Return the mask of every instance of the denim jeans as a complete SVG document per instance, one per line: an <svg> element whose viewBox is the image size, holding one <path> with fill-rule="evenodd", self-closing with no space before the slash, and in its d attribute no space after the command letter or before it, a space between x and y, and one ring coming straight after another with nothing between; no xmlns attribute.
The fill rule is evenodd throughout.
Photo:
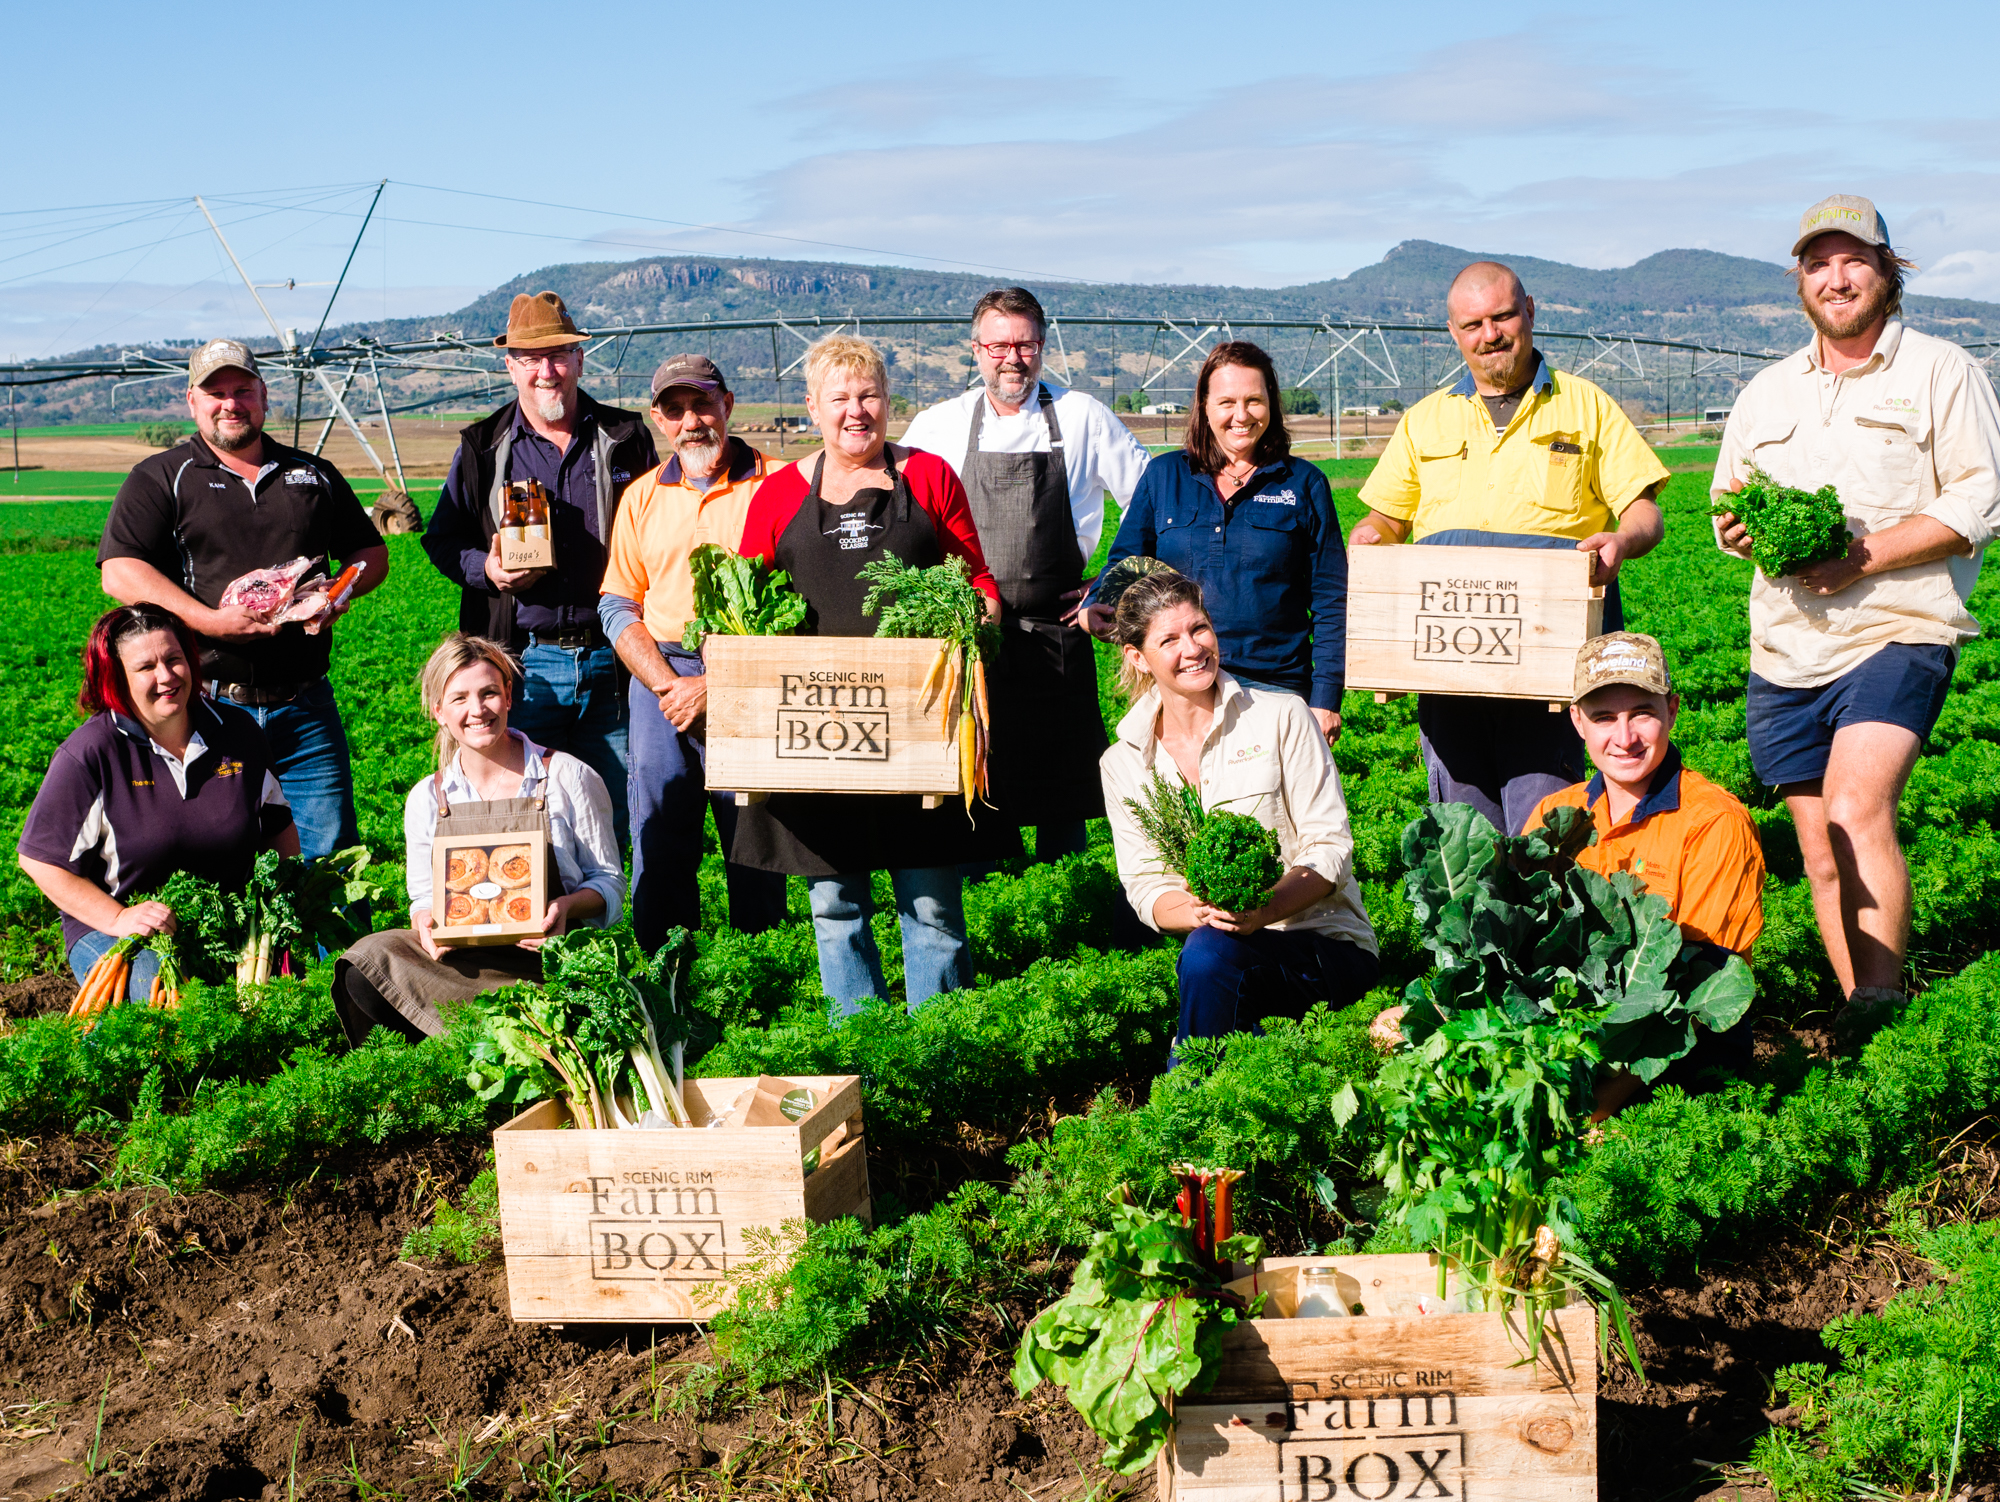
<svg viewBox="0 0 2000 1502"><path fill-rule="evenodd" d="M95 963L119 940L116 936L95 932L91 932L80 938L70 950L67 958L75 978L80 985ZM129 955L130 967L126 1000L143 1003L147 999L151 985L160 968L160 957L150 949L140 948Z"/></svg>
<svg viewBox="0 0 2000 1502"><path fill-rule="evenodd" d="M622 849L629 841L627 798L628 722L626 696L615 652L610 648L567 648L531 643L522 654L523 681L509 716L509 724L545 748L573 754L600 775L610 795L616 835Z"/></svg>
<svg viewBox="0 0 2000 1502"><path fill-rule="evenodd" d="M712 806L720 844L726 856L733 839L737 813L733 793L709 794L705 787L703 742L676 729L662 714L656 696L637 677L630 680L629 800L632 869L631 908L635 938L650 953L663 943L672 927L699 928L701 920L698 872L704 852L704 811ZM786 919L785 876L725 862L730 927L747 934L762 932ZM662 654L685 674L699 670L699 660L678 651Z"/></svg>
<svg viewBox="0 0 2000 1502"><path fill-rule="evenodd" d="M903 941L907 1009L913 1012L937 993L970 987L974 978L964 915L959 867L903 868L890 871ZM887 988L871 924L874 909L869 872L860 872L810 880L808 885L823 991L835 1001L835 1017L855 1015L866 997L887 997Z"/></svg>
<svg viewBox="0 0 2000 1502"><path fill-rule="evenodd" d="M263 730L273 756L273 770L290 805L304 857L311 859L360 843L348 743L331 683L323 678L305 687L290 703L268 706L236 705L255 718Z"/></svg>
<svg viewBox="0 0 2000 1502"><path fill-rule="evenodd" d="M1324 1000L1339 1008L1360 999L1374 985L1380 970L1378 957L1355 944L1320 932L1265 929L1235 936L1205 925L1188 934L1176 968L1181 1007L1177 1039L1218 1037L1239 1031L1260 1032L1263 1017L1301 1018L1314 1001Z"/></svg>

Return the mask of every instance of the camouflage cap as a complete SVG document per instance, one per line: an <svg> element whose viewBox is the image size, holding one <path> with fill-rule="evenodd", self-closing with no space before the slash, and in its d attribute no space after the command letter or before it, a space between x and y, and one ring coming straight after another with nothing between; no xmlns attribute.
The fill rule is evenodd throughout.
<svg viewBox="0 0 2000 1502"><path fill-rule="evenodd" d="M254 355L244 343L228 339L215 339L201 346L189 360L189 387L198 387L219 370L232 368L240 370L254 377L260 375Z"/></svg>
<svg viewBox="0 0 2000 1502"><path fill-rule="evenodd" d="M1612 685L1626 685L1664 696L1674 692L1661 645L1649 635L1617 631L1592 638L1579 651L1576 662L1572 702L1578 702L1596 690Z"/></svg>
<svg viewBox="0 0 2000 1502"><path fill-rule="evenodd" d="M1801 217L1798 236L1791 251L1796 259L1811 241L1819 235L1832 232L1846 233L1867 244L1888 247L1891 243L1885 221L1870 199L1858 195L1836 194L1824 198L1807 210Z"/></svg>

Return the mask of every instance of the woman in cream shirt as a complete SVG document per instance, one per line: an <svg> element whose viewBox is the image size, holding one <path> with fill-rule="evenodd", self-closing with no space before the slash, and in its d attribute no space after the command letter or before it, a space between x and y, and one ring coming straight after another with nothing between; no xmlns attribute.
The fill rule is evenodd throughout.
<svg viewBox="0 0 2000 1502"><path fill-rule="evenodd" d="M1185 935L1178 971L1181 1012L1176 1041L1257 1029L1262 1017L1301 1017L1315 1000L1343 1006L1365 995L1378 976L1377 946L1353 872L1353 843L1340 781L1326 742L1304 700L1291 694L1247 687L1220 670L1216 638L1196 582L1168 569L1138 578L1118 600L1111 636L1122 647L1125 683L1138 697L1099 764L1121 881L1136 913L1158 931ZM1203 808L1247 814L1275 832L1285 870L1264 907L1234 914L1198 902L1145 837L1126 800L1141 800L1153 774L1199 788Z"/></svg>

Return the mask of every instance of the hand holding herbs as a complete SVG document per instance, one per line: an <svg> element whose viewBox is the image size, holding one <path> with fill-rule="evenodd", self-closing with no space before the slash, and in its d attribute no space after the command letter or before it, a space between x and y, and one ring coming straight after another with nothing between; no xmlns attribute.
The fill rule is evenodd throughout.
<svg viewBox="0 0 2000 1502"><path fill-rule="evenodd" d="M1205 811L1198 790L1176 779L1171 782L1156 771L1140 799L1125 799L1126 805L1167 868L1183 877L1196 900L1231 914L1250 913L1264 906L1285 869L1274 833L1249 816L1223 810Z"/></svg>
<svg viewBox="0 0 2000 1502"><path fill-rule="evenodd" d="M937 639L941 645L921 688L923 711L942 699L941 732L948 745L957 731L961 781L966 810L987 791L987 765L990 742L990 719L984 662L997 648L998 628L986 619L987 598L973 586L964 559L954 556L931 568L919 569L888 554L865 565L856 576L871 585L863 603L863 615L879 615L877 638Z"/></svg>
<svg viewBox="0 0 2000 1502"><path fill-rule="evenodd" d="M1751 540L1753 561L1766 578L1773 580L1798 573L1813 564L1847 556L1851 540L1837 492L1830 484L1813 493L1780 485L1760 469L1752 468L1743 490L1714 499L1711 516L1733 515L1743 524Z"/></svg>
<svg viewBox="0 0 2000 1502"><path fill-rule="evenodd" d="M707 635L782 635L795 633L806 617L806 600L792 589L788 572L768 569L761 561L744 557L713 543L696 547L689 557L694 589L694 614L683 629L682 646L696 652Z"/></svg>

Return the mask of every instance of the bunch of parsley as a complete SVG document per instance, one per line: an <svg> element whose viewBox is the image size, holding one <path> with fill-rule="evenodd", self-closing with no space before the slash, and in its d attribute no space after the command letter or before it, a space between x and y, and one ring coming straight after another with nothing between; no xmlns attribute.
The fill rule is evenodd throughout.
<svg viewBox="0 0 2000 1502"><path fill-rule="evenodd" d="M1767 579L1778 579L1822 561L1844 557L1851 543L1842 507L1833 485L1811 492L1781 485L1760 469L1752 468L1743 490L1716 498L1710 510L1713 516L1732 514L1745 526L1752 544L1753 561Z"/></svg>

